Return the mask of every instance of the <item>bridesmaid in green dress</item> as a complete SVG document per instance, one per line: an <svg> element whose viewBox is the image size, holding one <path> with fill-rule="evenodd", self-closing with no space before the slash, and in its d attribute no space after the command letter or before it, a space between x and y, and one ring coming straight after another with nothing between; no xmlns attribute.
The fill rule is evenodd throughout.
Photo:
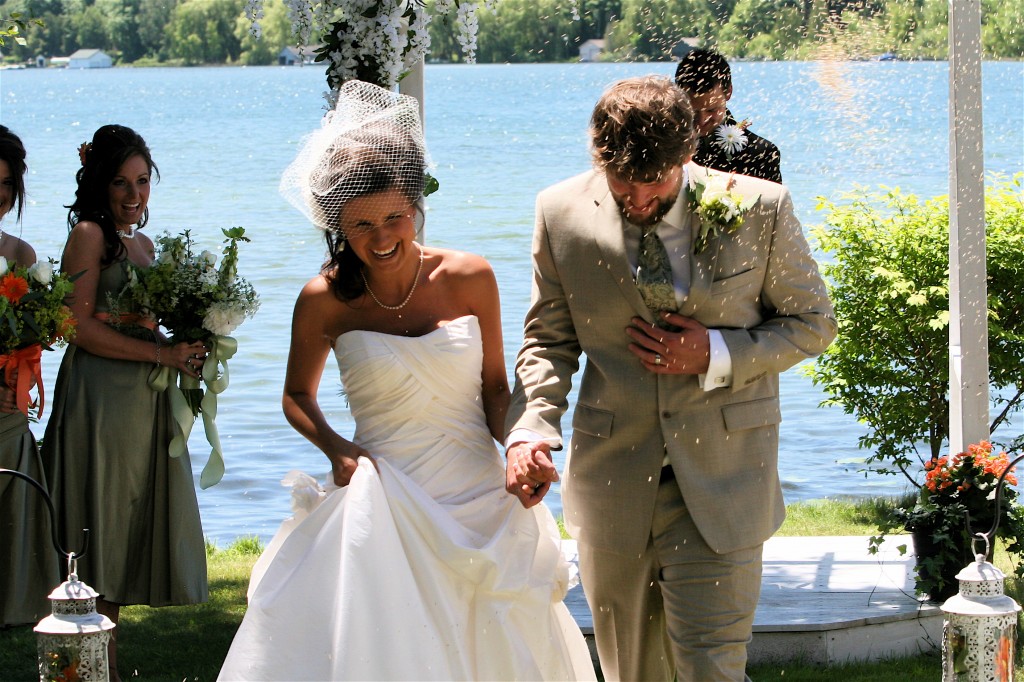
<svg viewBox="0 0 1024 682"><path fill-rule="evenodd" d="M128 263L144 267L153 262L153 242L139 231L147 224L151 177L156 169L146 143L134 130L111 124L97 130L91 143L82 144L75 201L69 206L69 234L63 255L62 270L70 274L80 273L70 305L77 321L76 337L65 352L55 387L52 412L45 432L42 457L59 518L58 525L70 547L80 546L81 529L90 528L89 549L77 567L80 577L101 595L96 608L116 622L121 604L161 606L204 602L208 595L204 541L189 456L170 458L168 451L173 425L168 394L152 390L146 381L152 368L165 365L197 378L208 350L200 342L168 344L149 321L122 309L113 321L108 300L128 283ZM110 664L112 679L117 679L116 640L111 639Z"/></svg>
<svg viewBox="0 0 1024 682"><path fill-rule="evenodd" d="M26 482L7 475L0 478L0 626L35 623L51 611L47 596L60 582L56 551L51 542L50 521L43 497ZM35 437L29 429L27 416L18 409L12 387L17 382L17 369L9 373L5 371L4 381L0 381L0 467L24 473L46 487ZM20 139L5 126L0 125L0 221L16 207L15 216L20 222L25 194L24 180L26 152ZM36 262L36 252L27 242L0 229L0 257L10 264L27 267Z"/></svg>

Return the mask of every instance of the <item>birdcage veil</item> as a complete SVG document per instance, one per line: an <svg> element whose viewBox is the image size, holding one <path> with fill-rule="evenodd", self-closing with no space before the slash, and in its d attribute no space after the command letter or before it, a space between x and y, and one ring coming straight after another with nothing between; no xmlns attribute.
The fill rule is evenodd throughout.
<svg viewBox="0 0 1024 682"><path fill-rule="evenodd" d="M396 189L414 203L422 200L429 161L415 98L393 92L372 84L353 80L345 83L340 90L335 108L324 117L321 127L306 137L297 156L284 172L280 186L282 195L320 229L337 232L346 240L373 228L341 226L342 211L348 200Z"/></svg>

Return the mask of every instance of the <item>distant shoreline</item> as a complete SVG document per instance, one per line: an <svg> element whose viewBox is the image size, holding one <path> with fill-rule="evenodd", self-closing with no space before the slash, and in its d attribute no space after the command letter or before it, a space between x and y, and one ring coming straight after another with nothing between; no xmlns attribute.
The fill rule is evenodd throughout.
<svg viewBox="0 0 1024 682"><path fill-rule="evenodd" d="M257 68L312 68L322 70L326 67L319 63L286 65L276 64L252 65L216 62L193 64L142 60L126 64L116 64L109 67L70 67L63 65L39 67L33 63L0 63L0 70L55 70L88 71L100 69L167 68L240 68L244 69ZM472 65L457 61L427 62L426 67L453 66L529 66L578 64L582 65L633 64L649 63L654 64L675 63L676 60L600 60L584 62L577 59L572 60L543 62L478 62ZM736 58L730 59L730 63L802 63L825 62L860 63L879 63L948 62L948 59L939 59L924 57L881 59L876 57L839 59L830 58L814 59L766 59ZM1024 63L1024 56L1017 58L984 58L981 63Z"/></svg>

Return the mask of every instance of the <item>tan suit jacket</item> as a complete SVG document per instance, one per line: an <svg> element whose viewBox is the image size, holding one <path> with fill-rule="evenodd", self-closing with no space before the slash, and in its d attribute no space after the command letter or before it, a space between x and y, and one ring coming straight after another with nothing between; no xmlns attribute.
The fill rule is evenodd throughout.
<svg viewBox="0 0 1024 682"><path fill-rule="evenodd" d="M507 426L511 429L528 429L559 443L571 380L584 353L587 359L573 419L573 437L562 479L563 506L568 529L578 539L606 552L639 553L648 543L663 457L668 454L685 502L701 534L716 553L728 552L761 544L782 524L784 507L777 468L778 428L781 420L777 375L800 361L823 352L838 329L831 305L785 186L737 175L735 189L746 196L761 194L736 232L713 239L702 254L690 254L691 283L680 313L721 332L732 359L733 386L704 392L694 375L654 375L629 350L625 329L635 315L654 321L635 286L624 243L623 222L602 174L591 171L545 189L538 197L533 248L534 280ZM688 163L689 182L707 177L706 169ZM697 217L687 207L691 231L697 228Z"/></svg>

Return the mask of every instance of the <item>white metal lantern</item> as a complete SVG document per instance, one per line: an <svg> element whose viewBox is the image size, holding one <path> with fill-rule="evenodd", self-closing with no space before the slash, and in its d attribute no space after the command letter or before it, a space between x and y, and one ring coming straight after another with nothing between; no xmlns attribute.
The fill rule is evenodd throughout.
<svg viewBox="0 0 1024 682"><path fill-rule="evenodd" d="M78 579L76 558L72 556L69 560L69 577L49 595L53 612L44 618L34 629L37 635L39 682L104 682L109 680L108 643L115 625L112 620L96 611L97 592Z"/></svg>
<svg viewBox="0 0 1024 682"><path fill-rule="evenodd" d="M39 682L109 682L108 644L116 623L96 611L97 592L79 580L77 574L77 560L87 552L89 531L83 528L84 548L79 552L63 550L56 528L56 515L52 499L41 484L22 472L0 467L0 475L8 475L22 480L37 490L44 498L51 520L51 538L54 549L68 560L68 579L49 594L52 612L33 628L37 635Z"/></svg>
<svg viewBox="0 0 1024 682"><path fill-rule="evenodd" d="M986 554L976 554L976 561L963 569L956 575L959 585L959 593L948 599L941 608L946 615L944 620L942 650L943 662L943 682L979 682L984 681L1013 682L1017 615L1022 609L1012 598L1004 594L1004 573L986 560ZM988 537L982 536L988 545Z"/></svg>

